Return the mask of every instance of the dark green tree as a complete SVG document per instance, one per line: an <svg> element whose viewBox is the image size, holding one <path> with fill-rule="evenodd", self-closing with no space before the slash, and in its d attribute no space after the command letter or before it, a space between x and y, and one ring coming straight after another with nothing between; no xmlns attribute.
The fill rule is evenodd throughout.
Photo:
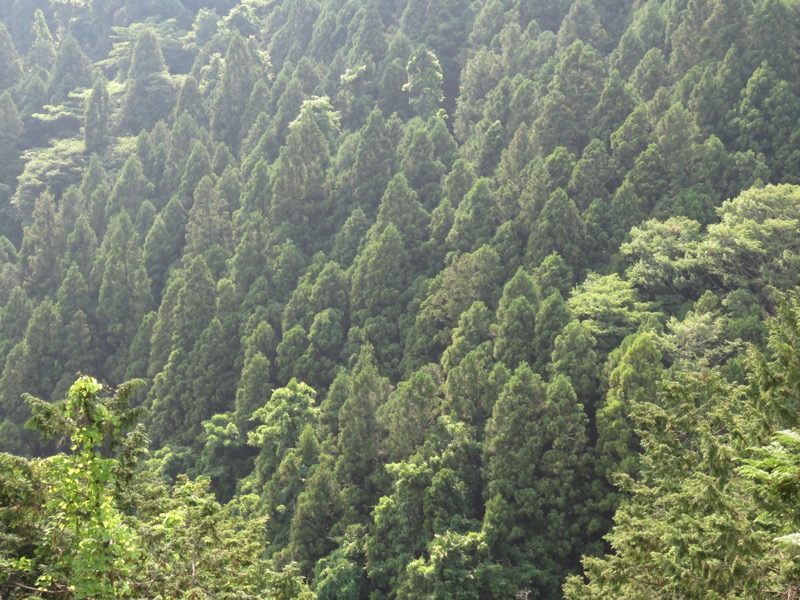
<svg viewBox="0 0 800 600"><path fill-rule="evenodd" d="M56 209L54 196L48 192L44 192L37 199L34 206L31 224L25 228L23 241L19 256L19 266L22 278L29 295L39 297L54 293L62 276L59 268L65 245L66 235Z"/></svg>
<svg viewBox="0 0 800 600"><path fill-rule="evenodd" d="M320 240L329 234L331 208L329 198L330 181L328 175L334 143L339 134L338 124L332 107L325 98L305 102L299 118L292 124L286 143L281 150L280 156L271 173L271 190L272 200L268 211L271 221L283 237L293 240L306 250L317 248Z"/></svg>
<svg viewBox="0 0 800 600"><path fill-rule="evenodd" d="M131 132L138 132L144 129L150 129L157 121L167 118L172 112L176 98L176 91L169 75L158 39L150 29L143 28L137 38L134 48L130 67L127 76L125 93L122 100L120 121L123 128Z"/></svg>
<svg viewBox="0 0 800 600"><path fill-rule="evenodd" d="M99 293L96 315L108 353L105 371L113 381L121 379L125 369L128 350L142 319L153 307L151 284L145 268L143 255L138 237L127 214L123 212L112 224L100 249L93 271L99 279Z"/></svg>
<svg viewBox="0 0 800 600"><path fill-rule="evenodd" d="M213 97L211 128L216 138L223 142L235 153L239 145L242 122L247 102L260 73L258 58L254 56L247 42L238 33L234 33L230 40L225 56L223 73Z"/></svg>
<svg viewBox="0 0 800 600"><path fill-rule="evenodd" d="M445 241L452 250L459 253L465 253L475 251L489 241L494 231L497 220L490 182L488 178L479 178L459 204L455 212L453 225Z"/></svg>
<svg viewBox="0 0 800 600"><path fill-rule="evenodd" d="M9 33L5 23L0 22L0 64L3 64L0 68L0 92L5 91L15 85L20 79L22 75L22 61L20 56Z"/></svg>
<svg viewBox="0 0 800 600"><path fill-rule="evenodd" d="M91 62L73 36L67 33L60 40L54 63L50 73L47 85L50 102L55 104L66 101L70 92L83 88L92 87L93 76Z"/></svg>
<svg viewBox="0 0 800 600"><path fill-rule="evenodd" d="M137 155L132 154L125 163L115 183L105 208L105 221L110 224L115 218L125 212L131 221L138 213L141 203L153 197L154 187L144 174L142 164Z"/></svg>
<svg viewBox="0 0 800 600"><path fill-rule="evenodd" d="M360 351L350 379L350 385L347 396L339 411L338 417L339 431L336 453L335 475L342 487L347 509L346 521L356 522L365 518L378 498L382 488L382 447L383 429L377 419L378 408L386 402L391 390L390 382L381 376L375 365L371 346L365 345Z"/></svg>
<svg viewBox="0 0 800 600"><path fill-rule="evenodd" d="M549 255L554 252L558 253L572 269L579 270L583 263L584 226L573 200L568 196L564 190L559 188L550 195L539 216L530 235L526 255L526 262L533 267L537 266Z"/></svg>
<svg viewBox="0 0 800 600"><path fill-rule="evenodd" d="M56 55L56 46L51 32L44 15L41 9L37 9L34 13L34 21L31 29L32 35L32 41L25 57L25 63L28 69L35 70L42 78L46 78L52 67L55 61Z"/></svg>
<svg viewBox="0 0 800 600"><path fill-rule="evenodd" d="M105 79L100 77L96 77L91 94L87 102L84 117L84 143L88 153L102 153L111 140L111 108L109 95Z"/></svg>
<svg viewBox="0 0 800 600"><path fill-rule="evenodd" d="M484 448L486 511L482 531L494 560L505 566L499 576L505 594L534 593L543 598L559 598L561 579L583 548L584 525L578 485L586 475L587 418L567 379L557 376L548 386L523 363L504 387L487 425Z"/></svg>
<svg viewBox="0 0 800 600"><path fill-rule="evenodd" d="M520 268L504 287L497 311L496 318L497 323L492 329L492 336L494 340L494 358L510 369L514 369L521 363L533 364L535 358L533 340L536 324L536 318L540 303L539 292L533 279L524 269Z"/></svg>

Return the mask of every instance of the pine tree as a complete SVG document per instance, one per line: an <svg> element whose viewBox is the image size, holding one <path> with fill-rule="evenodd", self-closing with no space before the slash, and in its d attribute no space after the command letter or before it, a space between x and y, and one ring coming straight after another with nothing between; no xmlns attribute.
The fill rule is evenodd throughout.
<svg viewBox="0 0 800 600"><path fill-rule="evenodd" d="M494 341L494 358L512 370L522 363L531 364L535 356L532 352L534 348L532 343L536 325L536 316L540 305L539 292L532 278L524 269L520 268L504 287L497 311L497 324L492 329Z"/></svg>
<svg viewBox="0 0 800 600"><path fill-rule="evenodd" d="M83 51L78 43L72 35L66 34L60 40L54 63L48 81L48 92L50 100L54 104L63 102L68 99L68 94L77 88L87 88L92 85L93 77L90 60Z"/></svg>
<svg viewBox="0 0 800 600"><path fill-rule="evenodd" d="M0 22L0 66L0 93L4 92L16 84L20 79L22 75L22 63L21 58L17 50L5 24L6 23Z"/></svg>
<svg viewBox="0 0 800 600"><path fill-rule="evenodd" d="M381 377L374 363L372 347L365 345L361 350L352 373L347 397L341 407L338 416L339 431L335 471L336 477L343 489L344 497L347 503L350 522L359 521L366 516L381 492L381 440L383 433L377 418L377 410L388 398L390 391L389 380Z"/></svg>
<svg viewBox="0 0 800 600"><path fill-rule="evenodd" d="M56 59L56 47L49 27L47 24L44 14L41 9L37 9L34 14L34 23L32 27L33 40L25 58L26 65L29 69L36 70L41 77L46 78L47 73L49 73Z"/></svg>
<svg viewBox="0 0 800 600"><path fill-rule="evenodd" d="M538 266L551 252L557 252L571 268L578 269L582 266L584 238L585 234L583 223L573 201L564 190L559 188L551 194L540 214L530 235L526 255L526 261L533 267Z"/></svg>
<svg viewBox="0 0 800 600"><path fill-rule="evenodd" d="M127 75L126 88L122 103L121 124L126 131L138 132L144 129L150 129L157 121L167 118L172 112L176 97L176 93L169 75L158 39L150 29L144 28L138 36L133 51L131 65Z"/></svg>
<svg viewBox="0 0 800 600"><path fill-rule="evenodd" d="M378 420L386 431L386 436L384 442L385 454L388 461L395 462L407 459L422 445L432 428L439 406L439 388L443 373L436 367L431 365L415 372L407 381L401 382L389 397L385 404L378 408L376 415Z"/></svg>
<svg viewBox="0 0 800 600"><path fill-rule="evenodd" d="M559 598L561 579L582 547L583 526L578 486L585 475L587 438L586 434L587 418L566 378L556 378L548 386L523 363L504 387L487 425L484 452L487 503L483 526L483 533L494 559L505 565L499 583L507 595L534 591L543 598Z"/></svg>
<svg viewBox="0 0 800 600"><path fill-rule="evenodd" d="M153 197L154 188L151 182L145 177L142 164L137 155L132 154L125 163L115 183L105 208L105 221L110 224L115 218L125 212L130 220L134 219L138 212L140 206L144 201Z"/></svg>
<svg viewBox="0 0 800 600"><path fill-rule="evenodd" d="M472 188L463 198L455 212L453 225L445 241L454 252L465 253L475 251L489 241L494 232L496 221L495 210L489 178L480 178L475 183Z"/></svg>
<svg viewBox="0 0 800 600"><path fill-rule="evenodd" d="M56 209L54 196L48 192L44 192L36 200L30 225L26 227L19 258L19 265L24 283L29 295L40 298L55 292L62 275L59 268L60 258L63 254L66 239L66 235Z"/></svg>
<svg viewBox="0 0 800 600"><path fill-rule="evenodd" d="M105 370L111 380L121 380L124 373L128 350L142 319L153 307L151 284L145 268L143 254L139 244L139 239L127 214L123 213L112 222L98 256L94 271L98 272L100 284L96 316L102 330L107 354Z"/></svg>
<svg viewBox="0 0 800 600"><path fill-rule="evenodd" d="M211 124L212 131L216 134L216 138L223 142L235 153L239 145L239 136L242 129L242 122L247 102L259 75L257 60L253 55L246 41L239 34L234 34L231 38L225 56L222 77L214 95Z"/></svg>
<svg viewBox="0 0 800 600"><path fill-rule="evenodd" d="M109 95L104 77L96 77L91 94L87 102L84 117L84 143L88 153L102 153L110 142L111 136L111 111Z"/></svg>
<svg viewBox="0 0 800 600"><path fill-rule="evenodd" d="M286 143L281 150L280 156L271 173L271 188L272 200L268 215L283 237L293 240L306 250L315 249L330 229L330 212L328 171L331 163L332 147L338 136L338 127L332 107L326 99L318 99L304 104L299 118L292 124Z"/></svg>

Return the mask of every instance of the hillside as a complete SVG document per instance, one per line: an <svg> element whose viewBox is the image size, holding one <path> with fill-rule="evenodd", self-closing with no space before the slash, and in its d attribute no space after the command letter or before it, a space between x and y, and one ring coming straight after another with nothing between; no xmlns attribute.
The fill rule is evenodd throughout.
<svg viewBox="0 0 800 600"><path fill-rule="evenodd" d="M800 595L798 565L800 317L800 2L784 0L14 0L0 8L0 598L293 598L346 599L767 598Z"/></svg>

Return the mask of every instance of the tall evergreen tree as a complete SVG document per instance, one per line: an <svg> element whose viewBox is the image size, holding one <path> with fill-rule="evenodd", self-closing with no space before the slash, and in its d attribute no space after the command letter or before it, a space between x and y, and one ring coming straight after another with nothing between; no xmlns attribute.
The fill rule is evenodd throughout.
<svg viewBox="0 0 800 600"><path fill-rule="evenodd" d="M100 77L96 77L91 94L87 102L84 115L84 143L88 153L102 153L110 142L111 134L111 111L110 100L105 79Z"/></svg>
<svg viewBox="0 0 800 600"><path fill-rule="evenodd" d="M384 404L390 393L389 381L380 375L375 365L371 346L365 345L360 351L352 373L347 397L341 407L338 416L339 430L335 471L337 479L342 487L349 514L345 517L350 523L364 519L377 499L382 488L381 450L382 428L377 419L378 408Z"/></svg>
<svg viewBox="0 0 800 600"><path fill-rule="evenodd" d="M150 129L157 121L167 118L172 112L177 94L169 75L158 39L150 29L143 28L137 38L134 46L130 68L127 75L125 94L122 101L121 125L128 131L136 133L144 129Z"/></svg>
<svg viewBox="0 0 800 600"><path fill-rule="evenodd" d="M105 370L110 380L122 380L126 366L128 350L142 319L153 307L151 284L145 268L143 254L139 243L139 239L127 214L123 213L112 222L99 253L95 267L100 283L96 315L103 332L103 338L106 344L107 358Z"/></svg>
<svg viewBox="0 0 800 600"><path fill-rule="evenodd" d="M223 142L235 153L239 146L239 136L242 129L242 122L247 102L260 73L258 58L254 56L248 44L238 33L234 33L226 51L222 76L214 95L212 112L211 128L216 138Z"/></svg>
<svg viewBox="0 0 800 600"><path fill-rule="evenodd" d="M20 79L22 75L22 63L21 58L17 50L5 24L6 23L0 22L0 66L0 93L14 86Z"/></svg>
<svg viewBox="0 0 800 600"><path fill-rule="evenodd" d="M486 471L486 512L483 529L492 557L505 566L497 586L503 588L503 594L534 593L543 598L560 597L560 580L583 548L583 519L579 486L586 473L587 418L568 381L564 377L555 378L548 386L523 363L504 387L487 425L484 448Z"/></svg>

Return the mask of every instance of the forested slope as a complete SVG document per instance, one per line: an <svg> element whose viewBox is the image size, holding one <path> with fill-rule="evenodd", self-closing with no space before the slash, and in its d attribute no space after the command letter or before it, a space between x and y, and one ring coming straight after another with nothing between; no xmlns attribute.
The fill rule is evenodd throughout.
<svg viewBox="0 0 800 600"><path fill-rule="evenodd" d="M763 598L797 594L798 408L800 321L800 4L795 0L17 0L0 4L0 446L0 522L1 597L367 598ZM45 438L23 425L32 417ZM59 455L59 435L72 440Z"/></svg>

